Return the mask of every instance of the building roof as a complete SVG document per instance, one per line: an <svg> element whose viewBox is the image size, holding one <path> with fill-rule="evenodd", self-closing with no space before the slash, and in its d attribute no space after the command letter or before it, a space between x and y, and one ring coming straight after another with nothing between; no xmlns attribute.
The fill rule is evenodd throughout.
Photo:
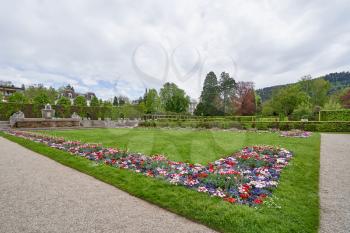
<svg viewBox="0 0 350 233"><path fill-rule="evenodd" d="M0 89L15 90L24 90L24 88L22 87L15 87L14 85L10 86L8 86L0 85Z"/></svg>

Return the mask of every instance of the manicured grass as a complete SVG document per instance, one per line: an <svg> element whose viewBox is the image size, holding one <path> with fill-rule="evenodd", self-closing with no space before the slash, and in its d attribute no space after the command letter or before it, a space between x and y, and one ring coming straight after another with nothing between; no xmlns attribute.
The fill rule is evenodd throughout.
<svg viewBox="0 0 350 233"><path fill-rule="evenodd" d="M49 134L86 142L98 142L108 146L127 148L132 151L142 152L148 154L162 153L172 160L196 162L204 164L234 152L247 145L261 144L280 145L294 152L295 156L289 166L283 171L279 185L269 202L258 208L252 208L247 206L233 205L219 199L178 186L171 185L161 180L147 177L125 170L118 169L104 165L94 166L94 162L89 161L49 147L23 139L7 135L5 137L57 161L124 190L136 196L193 220L204 224L214 229L225 232L317 232L319 223L319 202L318 191L319 169L320 135L316 134L307 139L293 138L283 138L273 133L249 133L221 131L209 131L150 129L94 129L90 130L54 131L44 131Z"/></svg>

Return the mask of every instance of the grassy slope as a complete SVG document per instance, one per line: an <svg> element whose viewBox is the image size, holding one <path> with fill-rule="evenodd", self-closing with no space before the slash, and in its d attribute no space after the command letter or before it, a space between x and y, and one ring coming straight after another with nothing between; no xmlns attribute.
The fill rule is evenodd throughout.
<svg viewBox="0 0 350 233"><path fill-rule="evenodd" d="M142 176L129 171L117 169L103 165L99 166L93 166L93 162L74 157L64 152L21 139L4 136L35 151L45 155L63 164L88 174L124 190L136 196L156 204L173 212L177 213L221 231L228 232L316 232L319 224L319 207L318 190L319 168L319 150L320 146L319 133L307 139L281 138L277 134L265 133L260 134L216 131L169 130L159 129L95 129L91 130L59 131L47 132L53 135L59 135L71 139L89 142L100 142L107 146L127 147L131 150L143 152L147 154L162 153L166 154L170 159L177 160L205 163L240 149L243 145L264 144L270 144L281 145L293 151L297 155L293 158L292 165L284 170L279 187L274 193L274 201L282 209L270 208L266 206L256 209L245 206L232 205L216 198L210 198L206 195L181 187L170 185L162 181Z"/></svg>

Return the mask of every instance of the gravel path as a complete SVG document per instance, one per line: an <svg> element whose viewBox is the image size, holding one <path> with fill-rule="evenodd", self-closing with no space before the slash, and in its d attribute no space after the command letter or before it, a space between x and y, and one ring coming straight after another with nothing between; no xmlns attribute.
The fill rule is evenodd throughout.
<svg viewBox="0 0 350 233"><path fill-rule="evenodd" d="M84 174L59 164L47 158L0 137L0 233L29 232L72 232L76 233L83 232L183 232L214 232L205 226L195 223L132 196L120 190Z"/></svg>
<svg viewBox="0 0 350 233"><path fill-rule="evenodd" d="M350 134L322 134L321 139L321 158L320 181L320 193L321 215L320 233L346 233L350 232Z"/></svg>

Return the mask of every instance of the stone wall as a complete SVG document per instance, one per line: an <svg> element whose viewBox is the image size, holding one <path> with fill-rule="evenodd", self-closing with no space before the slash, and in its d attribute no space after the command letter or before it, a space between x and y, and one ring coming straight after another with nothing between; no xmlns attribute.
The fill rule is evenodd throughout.
<svg viewBox="0 0 350 233"><path fill-rule="evenodd" d="M77 119L68 118L64 119L52 119L32 118L26 118L24 119L20 119L15 123L14 127L19 128L47 128L66 127L79 127L81 122Z"/></svg>
<svg viewBox="0 0 350 233"><path fill-rule="evenodd" d="M85 119L81 120L81 126L84 127L88 127L105 128L109 128L128 127L137 127L140 120L131 120L127 119L123 120L90 120Z"/></svg>

